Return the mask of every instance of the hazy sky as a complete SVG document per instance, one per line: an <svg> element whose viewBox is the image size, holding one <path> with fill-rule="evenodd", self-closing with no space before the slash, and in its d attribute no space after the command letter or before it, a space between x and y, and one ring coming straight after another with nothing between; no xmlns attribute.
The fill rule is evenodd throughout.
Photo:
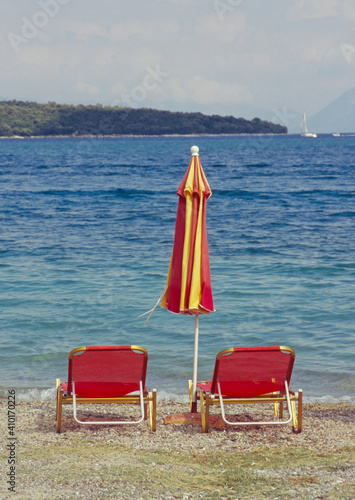
<svg viewBox="0 0 355 500"><path fill-rule="evenodd" d="M0 63L0 98L79 104L123 105L182 111L196 111L249 118L256 116L286 123L289 115L305 111L312 115L355 85L355 0L0 0Z"/></svg>

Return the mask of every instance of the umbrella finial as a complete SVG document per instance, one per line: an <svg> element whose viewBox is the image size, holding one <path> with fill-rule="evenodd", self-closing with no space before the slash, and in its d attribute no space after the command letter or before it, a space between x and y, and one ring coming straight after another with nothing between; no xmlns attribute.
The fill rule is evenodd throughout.
<svg viewBox="0 0 355 500"><path fill-rule="evenodd" d="M199 156L199 148L196 146L192 146L190 152L191 150L191 156Z"/></svg>

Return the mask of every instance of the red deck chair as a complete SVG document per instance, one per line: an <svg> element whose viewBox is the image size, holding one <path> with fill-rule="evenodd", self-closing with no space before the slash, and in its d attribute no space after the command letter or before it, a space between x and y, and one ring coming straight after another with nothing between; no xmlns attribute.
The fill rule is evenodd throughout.
<svg viewBox="0 0 355 500"><path fill-rule="evenodd" d="M57 391L56 406L57 432L61 432L62 403L72 403L74 419L80 424L93 425L104 425L137 424L147 418L147 408L149 404L150 424L151 430L156 431L156 392L145 388L148 354L144 348L137 346L90 346L73 349L69 355L68 382L61 382L58 378L56 385ZM78 403L96 403L139 404L141 409L141 416L139 420L131 421L82 421L77 418L77 407Z"/></svg>
<svg viewBox="0 0 355 500"><path fill-rule="evenodd" d="M294 349L287 347L279 346L261 347L232 348L221 351L217 356L212 381L196 384L200 391L199 397L201 406L201 420L203 431L208 433L209 425L209 411L210 405L220 405L223 421L230 425L273 425L288 424L292 419L294 432L301 432L302 424L302 389L296 394L289 389L290 382L295 356ZM262 421L232 422L226 419L225 404L249 404L251 403L273 403L276 417L280 420ZM283 420L283 403L286 403L289 415L288 419ZM295 401L298 401L298 415L296 415ZM189 381L190 393L191 402L191 381Z"/></svg>

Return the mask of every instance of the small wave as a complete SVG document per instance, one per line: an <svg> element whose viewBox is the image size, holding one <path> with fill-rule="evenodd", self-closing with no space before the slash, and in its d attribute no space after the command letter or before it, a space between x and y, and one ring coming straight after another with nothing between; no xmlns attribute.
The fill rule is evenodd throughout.
<svg viewBox="0 0 355 500"><path fill-rule="evenodd" d="M55 401L56 393L56 389L53 387L49 388L27 388L15 389L16 393L16 400L19 402L50 401ZM186 393L184 394L179 394L174 392L170 392L162 390L161 391L157 390L157 400L163 402L180 403L189 404L189 397ZM2 399L7 397L7 389L0 388L0 398Z"/></svg>
<svg viewBox="0 0 355 500"><path fill-rule="evenodd" d="M341 402L345 403L354 404L355 404L355 396L346 396L348 395L338 396L325 395L323 396L304 396L302 400L306 403L320 403L333 404Z"/></svg>
<svg viewBox="0 0 355 500"><path fill-rule="evenodd" d="M271 165L269 163L263 162L258 162L256 163L249 163L244 165L245 167L260 168L270 167Z"/></svg>
<svg viewBox="0 0 355 500"><path fill-rule="evenodd" d="M354 211L345 211L341 212L336 212L329 214L331 218L332 217L347 217L351 218L354 217L355 213Z"/></svg>
<svg viewBox="0 0 355 500"><path fill-rule="evenodd" d="M56 392L55 388L40 389L36 388L32 388L30 389L20 389L16 391L16 397L18 402L50 401L55 401ZM310 403L331 404L342 403L355 404L355 395L341 395L337 396L329 395L317 396L304 394L303 399L304 403ZM179 394L171 392L157 390L157 402L178 403L189 404L189 396L186 394Z"/></svg>
<svg viewBox="0 0 355 500"><path fill-rule="evenodd" d="M56 395L56 388L42 389L32 388L34 389L20 390L17 393L17 397L18 401L24 402L39 401L47 401L54 400Z"/></svg>
<svg viewBox="0 0 355 500"><path fill-rule="evenodd" d="M165 391L157 391L157 398L158 402L160 401L164 402L189 403L189 396L186 394L179 394L169 393Z"/></svg>

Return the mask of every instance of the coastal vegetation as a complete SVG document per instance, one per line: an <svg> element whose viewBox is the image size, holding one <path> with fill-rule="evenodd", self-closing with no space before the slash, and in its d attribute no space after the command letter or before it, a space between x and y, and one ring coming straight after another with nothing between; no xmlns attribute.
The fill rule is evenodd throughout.
<svg viewBox="0 0 355 500"><path fill-rule="evenodd" d="M256 118L248 120L231 116L207 115L197 112L192 113L164 111L144 108L130 108L103 106L99 104L93 105L76 105L58 104L52 101L45 104L13 100L11 101L0 101L0 137L8 137L19 136L23 137L40 136L79 136L150 135L231 134L287 134L287 127Z"/></svg>

